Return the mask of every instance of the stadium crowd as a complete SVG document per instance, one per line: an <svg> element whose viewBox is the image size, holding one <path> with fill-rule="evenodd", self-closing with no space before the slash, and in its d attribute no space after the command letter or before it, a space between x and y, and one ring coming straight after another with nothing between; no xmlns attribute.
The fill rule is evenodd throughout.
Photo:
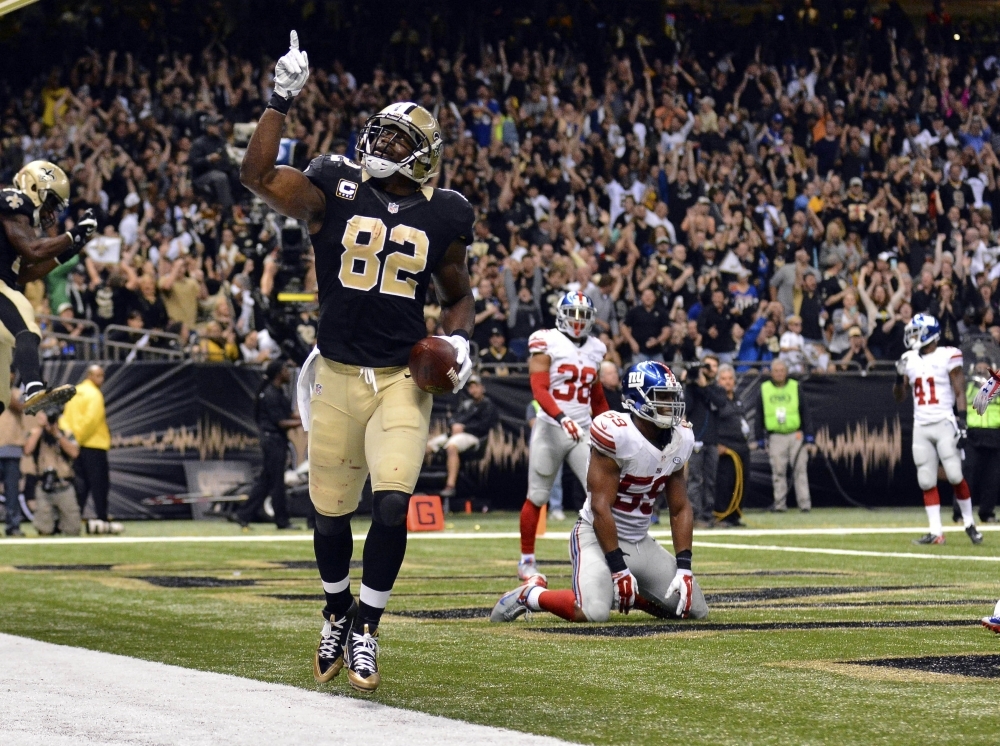
<svg viewBox="0 0 1000 746"><path fill-rule="evenodd" d="M287 119L286 162L303 169L318 153L353 155L358 132L368 115L395 101L416 100L438 117L447 143L438 185L463 192L479 213L469 259L477 303L475 339L485 363L523 362L531 332L554 325L553 304L565 289L581 289L597 304L597 327L616 365L643 358L692 363L708 353L742 368L782 357L793 374L863 368L900 357L904 324L922 310L941 319L944 344L981 334L1000 340L997 298L1000 209L1000 61L972 55L947 41L942 20L918 31L893 10L848 34L823 35L810 3L792 3L795 45L733 53L699 35L690 14L669 17L666 27L613 29L612 40L595 52L570 43L573 18L555 13L532 44L501 28L474 51L434 47L403 19L392 35L384 64L361 70L334 58L312 60L314 72ZM316 326L309 306L279 303L278 290L314 290L308 243L299 227L275 220L238 182L241 147L270 94L273 58L242 58L215 42L198 54L163 52L151 62L134 50L88 53L7 97L0 126L0 181L37 157L59 163L71 177L74 195L64 225L86 207L99 213L100 233L78 266L67 266L28 290L39 312L57 315L52 330L90 335L115 324L117 340L175 347L213 361L265 362L285 352L300 361L313 342ZM432 296L426 307L428 333L435 333L439 311ZM68 355L66 341L51 344L48 355Z"/></svg>

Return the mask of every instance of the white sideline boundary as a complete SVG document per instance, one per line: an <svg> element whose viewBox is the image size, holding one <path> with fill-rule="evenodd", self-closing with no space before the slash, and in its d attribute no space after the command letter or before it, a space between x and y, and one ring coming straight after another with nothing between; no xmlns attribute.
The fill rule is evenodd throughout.
<svg viewBox="0 0 1000 746"><path fill-rule="evenodd" d="M215 536L126 536L18 538L0 540L0 550L19 546L139 544L194 543L235 543L312 542L314 538L309 531L290 535L282 534ZM927 533L925 525L910 527L853 527L778 529L695 529L695 537L710 537L829 536L916 534ZM520 539L519 532L493 532L481 531L445 532L410 532L408 540L457 540ZM569 541L570 531L549 531L537 539ZM982 533L1000 532L1000 524L977 526ZM650 530L652 538L670 538L670 530ZM957 526L945 526L944 533L964 533L964 528ZM366 534L353 534L354 541L364 541Z"/></svg>
<svg viewBox="0 0 1000 746"><path fill-rule="evenodd" d="M759 545L736 543L719 543L694 540L693 547L739 550L783 552L813 554L889 558L921 559L930 560L955 560L979 562L1000 562L1000 556L954 555L932 554L901 552L885 552L866 550L857 550L805 547L797 547L774 545Z"/></svg>
<svg viewBox="0 0 1000 746"><path fill-rule="evenodd" d="M87 746L127 744L201 746L236 743L245 746L297 746L301 744L376 743L380 746L439 746L442 742L480 746L515 743L530 746L558 746L566 741L429 715L335 694L346 687L345 672L322 692L151 662L123 656L48 643L0 633L0 685L6 703L0 721L0 742L7 746ZM308 657L304 656L301 665L308 666Z"/></svg>

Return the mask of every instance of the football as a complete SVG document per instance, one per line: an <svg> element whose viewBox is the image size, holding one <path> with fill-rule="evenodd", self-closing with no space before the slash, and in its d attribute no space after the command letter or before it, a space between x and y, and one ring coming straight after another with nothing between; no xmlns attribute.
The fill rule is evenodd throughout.
<svg viewBox="0 0 1000 746"><path fill-rule="evenodd" d="M427 337L414 344L409 359L409 368L415 383L421 390L434 395L450 393L458 382L457 354L453 346L445 340L435 337Z"/></svg>

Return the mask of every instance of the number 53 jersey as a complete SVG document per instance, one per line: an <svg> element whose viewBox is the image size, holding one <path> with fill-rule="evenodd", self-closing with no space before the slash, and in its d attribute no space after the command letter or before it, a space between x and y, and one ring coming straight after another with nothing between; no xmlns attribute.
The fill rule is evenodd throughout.
<svg viewBox="0 0 1000 746"><path fill-rule="evenodd" d="M961 351L955 347L941 346L929 354L921 355L915 350L907 351L901 358L905 363L904 374L908 379L913 392L914 404L914 424L919 425L927 425L953 418L955 398L950 378L951 371L962 367L963 359Z"/></svg>
<svg viewBox="0 0 1000 746"><path fill-rule="evenodd" d="M693 452L694 440L692 429L685 423L673 428L670 441L662 450L646 439L633 422L630 415L607 411L595 418L590 429L592 449L614 460L620 466L620 478L617 495L611 511L620 538L637 544L648 532L655 499L663 492L669 475L682 470ZM589 494L580 515L585 522L593 524L591 498Z"/></svg>
<svg viewBox="0 0 1000 746"><path fill-rule="evenodd" d="M425 186L405 198L380 190L359 165L339 155L325 155L314 159L304 173L326 195L326 211L322 228L311 237L314 248L320 307L317 341L323 357L344 364L376 368L406 366L412 346L426 334L423 310L428 283L452 243L458 241L466 245L471 241L474 213L466 198L457 192Z"/></svg>

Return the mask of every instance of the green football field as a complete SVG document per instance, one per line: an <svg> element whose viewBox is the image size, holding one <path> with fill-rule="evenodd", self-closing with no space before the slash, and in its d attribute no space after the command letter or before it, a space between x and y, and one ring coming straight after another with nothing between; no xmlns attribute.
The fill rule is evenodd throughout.
<svg viewBox="0 0 1000 746"><path fill-rule="evenodd" d="M637 612L602 625L573 625L543 613L505 625L492 625L485 617L500 594L516 585L517 518L514 514L452 517L444 534L411 536L407 558L381 628L382 685L373 701L479 723L597 744L853 744L996 744L1000 739L997 686L1000 675L1000 640L977 624L1000 597L1000 532L986 531L984 544L973 547L959 527L948 532L945 546L917 547L910 540L926 531L923 511L816 510L809 514L747 514L748 529L695 532L694 571L707 595L711 615L703 622L663 622ZM0 540L0 632L350 696L345 675L320 687L312 679L311 660L321 623L322 596L308 532L278 535L266 525L247 531L214 522L129 523L123 541L96 539L73 541ZM539 539L538 556L552 588L570 587L570 569L566 539ZM570 530L570 521L549 524L549 537ZM367 528L359 520L355 538Z"/></svg>

